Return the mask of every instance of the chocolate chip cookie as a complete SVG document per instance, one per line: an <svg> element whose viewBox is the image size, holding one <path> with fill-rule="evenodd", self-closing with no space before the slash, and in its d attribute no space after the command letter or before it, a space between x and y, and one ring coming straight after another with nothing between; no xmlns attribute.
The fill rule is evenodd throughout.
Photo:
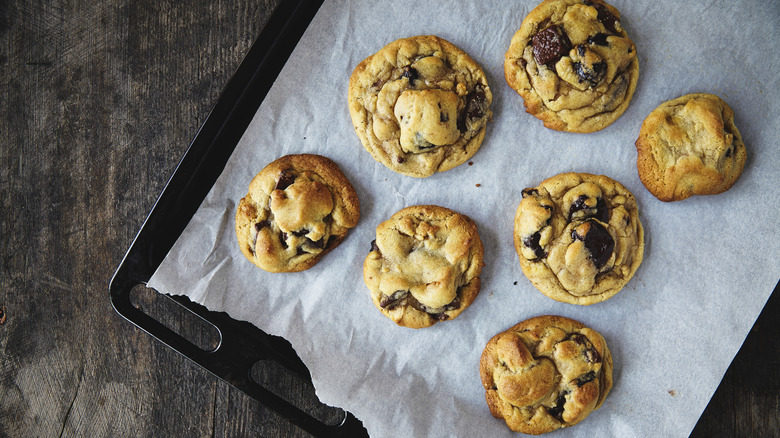
<svg viewBox="0 0 780 438"><path fill-rule="evenodd" d="M363 275L375 306L386 316L401 326L416 328L428 327L440 321L454 319L472 303L480 291L484 249L474 222L466 216L443 207L431 205L405 207L377 227L376 238L371 244L371 249L364 262Z"/></svg>
<svg viewBox="0 0 780 438"><path fill-rule="evenodd" d="M524 274L542 293L555 300L574 304L587 305L603 301L615 295L632 277L641 263L644 250L644 231L640 222L635 198L624 186L606 176L581 173L565 173L546 179L538 187L524 189L514 220L514 242Z"/></svg>
<svg viewBox="0 0 780 438"><path fill-rule="evenodd" d="M235 220L236 235L241 252L258 267L269 272L295 272L309 269L344 239L349 229L355 227L359 219L360 209L358 197L350 182L334 162L324 156L310 154L284 156L270 163L255 176L249 185L248 194L239 202Z"/></svg>
<svg viewBox="0 0 780 438"><path fill-rule="evenodd" d="M349 108L354 128L364 147L378 161L397 173L415 177L427 177L460 165L474 155L482 143L487 123L491 118L492 95L482 69L472 58L450 42L435 36L428 35L400 39L389 44L357 65L350 78L348 93Z"/></svg>
<svg viewBox="0 0 780 438"><path fill-rule="evenodd" d="M483 352L480 362L480 376L486 392L486 400L493 417L505 420L510 429L516 432L538 435L577 424L602 405L612 386L612 358L604 338L597 332L574 320L558 316L539 316L524 321L490 339Z"/></svg>
<svg viewBox="0 0 780 438"><path fill-rule="evenodd" d="M545 0L533 9L524 19L519 30L515 33L505 56L504 69L507 83L523 97L527 112L542 120L545 126L554 130L581 133L599 131L612 123L627 109L637 85L639 70L636 47L622 26L619 11L601 0Z"/></svg>
<svg viewBox="0 0 780 438"><path fill-rule="evenodd" d="M637 168L641 181L650 192L659 199L666 202L683 200L693 195L710 195L722 193L731 188L742 173L747 155L746 148L733 119L734 112L720 97L710 94L690 94L663 103L649 114L642 124L636 144L637 152Z"/></svg>

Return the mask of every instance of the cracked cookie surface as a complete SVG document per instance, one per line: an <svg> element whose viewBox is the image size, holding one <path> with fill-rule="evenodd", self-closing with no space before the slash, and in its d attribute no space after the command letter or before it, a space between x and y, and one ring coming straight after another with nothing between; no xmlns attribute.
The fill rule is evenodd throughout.
<svg viewBox="0 0 780 438"><path fill-rule="evenodd" d="M637 168L642 183L654 196L665 202L682 200L694 195L710 195L722 193L731 188L742 173L747 155L746 148L733 119L734 113L727 103L716 95L700 93L686 95L663 103L649 114L641 126L639 136L635 144L637 149Z"/></svg>
<svg viewBox="0 0 780 438"><path fill-rule="evenodd" d="M475 223L466 216L443 207L432 205L421 205L404 208L376 228L376 240L372 242L371 249L364 262L363 276L374 303L381 312L400 326L415 328L428 327L438 322L455 318L472 303L480 291L484 249Z"/></svg>
<svg viewBox="0 0 780 438"><path fill-rule="evenodd" d="M357 65L350 78L348 93L349 108L354 128L362 144L374 159L397 173L421 178L456 167L472 157L482 144L487 123L492 117L491 109L492 94L482 69L470 56L448 41L431 35L399 39L389 44Z"/></svg>
<svg viewBox="0 0 780 438"><path fill-rule="evenodd" d="M516 432L538 435L577 424L602 405L612 386L612 357L605 340L599 333L574 320L563 317L546 315L528 319L493 337L487 343L480 360L480 375L485 391L486 402L493 416L504 420L509 428Z"/></svg>
<svg viewBox="0 0 780 438"><path fill-rule="evenodd" d="M603 301L615 295L631 279L641 263L644 251L644 231L640 222L635 198L624 186L606 176L581 173L565 173L543 180L538 187L524 189L514 220L514 243L523 272L536 288L549 297L559 301L574 304L587 305Z"/></svg>
<svg viewBox="0 0 780 438"><path fill-rule="evenodd" d="M527 112L542 120L545 126L554 130L581 133L598 131L613 123L628 107L637 85L639 70L636 48L621 24L619 11L600 0L544 0L528 14L515 34L505 55L504 68L506 82L522 96Z"/></svg>
<svg viewBox="0 0 780 438"><path fill-rule="evenodd" d="M359 201L356 193L349 181L334 162L325 157L313 154L286 155L267 165L254 177L249 186L247 195L239 201L235 220L237 240L242 253L257 266L269 272L295 272L309 269L323 256L337 246L345 237L349 229L357 225L360 213Z"/></svg>

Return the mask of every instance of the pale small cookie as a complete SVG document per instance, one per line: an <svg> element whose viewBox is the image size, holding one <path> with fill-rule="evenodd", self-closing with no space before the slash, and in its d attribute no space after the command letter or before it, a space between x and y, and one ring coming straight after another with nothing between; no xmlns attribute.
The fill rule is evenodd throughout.
<svg viewBox="0 0 780 438"><path fill-rule="evenodd" d="M397 173L421 178L456 167L474 155L484 140L486 125L493 115L490 109L492 95L483 71L472 58L450 42L435 36L415 36L394 41L358 64L350 77L348 93L349 110L356 133L366 150L378 161Z"/></svg>
<svg viewBox="0 0 780 438"><path fill-rule="evenodd" d="M649 114L642 124L636 144L638 173L643 184L654 196L663 201L679 201L694 195L710 195L722 193L731 188L742 173L747 155L746 148L733 119L733 111L720 97L710 94L690 94L663 103Z"/></svg>
<svg viewBox="0 0 780 438"><path fill-rule="evenodd" d="M466 216L442 207L431 205L405 207L377 227L376 235L363 266L363 276L374 303L379 310L398 325L413 328L428 327L440 321L454 319L472 303L480 291L484 249L475 223Z"/></svg>
<svg viewBox="0 0 780 438"><path fill-rule="evenodd" d="M235 220L236 234L241 252L255 265L269 272L295 272L309 269L323 256L337 246L345 237L349 229L355 227L359 219L359 201L356 193L349 181L334 162L324 156L310 154L284 156L270 163L255 176L249 186L247 195L239 201Z"/></svg>
<svg viewBox="0 0 780 438"><path fill-rule="evenodd" d="M637 85L639 69L636 47L621 24L619 11L601 0L545 0L533 9L524 19L519 30L513 36L504 61L505 78L508 84L522 96L527 112L542 120L546 127L554 130L581 133L598 131L613 123L628 107Z"/></svg>
<svg viewBox="0 0 780 438"><path fill-rule="evenodd" d="M486 392L486 402L494 418L503 419L512 431L536 435L542 434L577 424L602 405L612 386L613 364L611 354L603 337L597 332L574 320L558 316L539 316L524 321L490 339L483 352L480 362L480 376Z"/></svg>
<svg viewBox="0 0 780 438"><path fill-rule="evenodd" d="M621 184L605 176L580 173L565 173L546 179L538 187L524 189L514 220L514 242L523 273L542 293L555 300L573 304L588 305L603 301L615 295L633 276L643 259L644 247L644 234L634 196Z"/></svg>

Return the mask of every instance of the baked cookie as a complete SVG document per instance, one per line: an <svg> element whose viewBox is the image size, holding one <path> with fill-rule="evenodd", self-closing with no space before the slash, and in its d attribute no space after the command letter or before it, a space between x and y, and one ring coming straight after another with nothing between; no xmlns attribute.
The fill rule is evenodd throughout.
<svg viewBox="0 0 780 438"><path fill-rule="evenodd" d="M350 78L348 93L349 108L354 128L364 147L378 161L397 173L415 177L427 177L437 172L446 171L463 163L475 154L484 139L486 125L493 115L490 109L492 95L481 67L468 55L451 43L435 36L415 36L394 41L357 65Z"/></svg>
<svg viewBox="0 0 780 438"><path fill-rule="evenodd" d="M528 14L515 34L505 55L504 69L507 83L523 97L527 112L542 120L547 128L562 131L585 133L601 130L616 120L627 108L635 90L639 74L639 65L635 46L621 25L619 11L601 0L544 0Z"/></svg>
<svg viewBox="0 0 780 438"><path fill-rule="evenodd" d="M604 339L600 334L577 321L559 316L538 316L519 323L505 332L497 334L487 344L480 359L480 375L485 390L488 407L495 418L504 419L512 431L537 435L577 424L602 405L612 386L612 357Z"/></svg>
<svg viewBox="0 0 780 438"><path fill-rule="evenodd" d="M644 246L644 231L639 219L635 198L623 185L605 176L580 173L565 173L546 179L538 187L524 189L514 220L514 242L522 270L535 287L552 299L573 304L588 305L606 300L619 292L635 273L643 258Z"/></svg>
<svg viewBox="0 0 780 438"><path fill-rule="evenodd" d="M733 111L720 97L710 94L689 94L663 103L649 114L642 124L636 146L638 155L637 162L638 173L643 184L654 196L663 201L679 201L694 195L710 195L722 193L731 188L741 174L748 154L740 134L733 121Z"/></svg>
<svg viewBox="0 0 780 438"><path fill-rule="evenodd" d="M270 163L255 176L249 185L248 194L239 202L235 220L236 233L241 252L258 267L269 272L296 272L309 269L324 255L337 246L345 237L349 229L355 227L359 219L359 201L356 193L349 181L334 162L324 156L310 154L284 156Z"/></svg>
<svg viewBox="0 0 780 438"><path fill-rule="evenodd" d="M370 291L373 302L380 311L399 325L412 328L424 328L441 321L455 318L471 304L480 291L484 249L474 222L466 216L443 207L431 205L405 207L377 227L376 238L371 244L371 249L364 262L363 269L364 280Z"/></svg>

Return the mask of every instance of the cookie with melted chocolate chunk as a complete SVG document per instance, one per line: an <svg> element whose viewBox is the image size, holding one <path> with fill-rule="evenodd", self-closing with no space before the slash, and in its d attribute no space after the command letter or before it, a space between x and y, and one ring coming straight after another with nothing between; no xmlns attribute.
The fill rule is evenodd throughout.
<svg viewBox="0 0 780 438"><path fill-rule="evenodd" d="M512 431L537 435L572 426L582 421L593 411L601 407L612 387L613 364L611 354L604 339L599 333L579 322L568 318L546 315L528 319L492 337L487 343L480 360L480 374L488 407L495 418L503 419Z"/></svg>
<svg viewBox="0 0 780 438"><path fill-rule="evenodd" d="M443 207L432 205L421 205L404 208L377 227L376 237L364 262L363 273L365 283L370 291L372 301L381 312L400 326L415 328L428 327L438 322L454 319L472 303L480 291L484 249L475 223L466 216Z"/></svg>
<svg viewBox="0 0 780 438"><path fill-rule="evenodd" d="M557 301L585 305L603 301L615 295L632 277L641 263L644 251L644 231L640 222L635 198L624 186L608 177L581 173L566 173L546 179L538 187L525 189L514 219L514 242L524 274L541 292Z"/></svg>
<svg viewBox="0 0 780 438"><path fill-rule="evenodd" d="M249 185L248 194L239 201L235 219L235 226L239 247L243 255L257 266L269 272L295 272L309 269L327 253L334 249L346 236L349 229L356 226L360 215L360 207L357 195L351 183L334 162L325 157L313 154L286 155L270 163L255 176Z"/></svg>
<svg viewBox="0 0 780 438"><path fill-rule="evenodd" d="M747 151L739 131L734 123L734 113L727 103L716 95L704 93L687 94L663 103L650 113L643 122L636 144L637 153L637 168L641 181L650 192L660 200L667 202L684 200L694 195L712 195L725 192L733 186L742 173L747 157Z"/></svg>
<svg viewBox="0 0 780 438"><path fill-rule="evenodd" d="M492 94L483 70L470 56L448 41L429 35L399 39L389 44L357 65L350 78L348 92L349 109L355 130L362 144L374 159L397 173L420 178L451 169L468 160L480 147L484 138L487 123L491 118Z"/></svg>
<svg viewBox="0 0 780 438"><path fill-rule="evenodd" d="M639 70L636 48L621 24L619 11L601 0L544 0L528 14L515 34L505 55L504 69L506 82L523 97L527 112L542 120L545 126L555 130L582 133L592 132L605 128L616 120L627 109L637 85Z"/></svg>

